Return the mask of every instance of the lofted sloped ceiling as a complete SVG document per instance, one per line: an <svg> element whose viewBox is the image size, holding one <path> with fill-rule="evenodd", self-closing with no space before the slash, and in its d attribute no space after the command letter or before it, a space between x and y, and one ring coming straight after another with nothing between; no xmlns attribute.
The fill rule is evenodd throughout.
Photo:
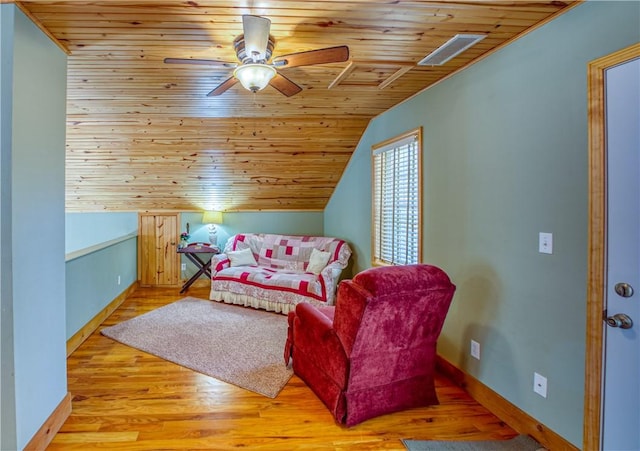
<svg viewBox="0 0 640 451"><path fill-rule="evenodd" d="M323 210L370 119L577 3L570 1L410 1L399 0L303 1L167 1L163 0L111 1L38 0L15 3L68 54L68 84L66 174L66 207L69 212L170 210L193 211L206 209L239 210ZM163 63L163 58L186 58L237 61L232 42L242 31L242 14L251 14L269 17L275 44L274 56L346 44L351 52L347 62L303 67L284 68L279 71L304 89L298 94L287 98L270 86L254 95L237 84L219 97L207 97L207 93L230 76L233 70L218 66ZM416 66L417 62L458 33L487 34L484 40L441 67Z"/></svg>

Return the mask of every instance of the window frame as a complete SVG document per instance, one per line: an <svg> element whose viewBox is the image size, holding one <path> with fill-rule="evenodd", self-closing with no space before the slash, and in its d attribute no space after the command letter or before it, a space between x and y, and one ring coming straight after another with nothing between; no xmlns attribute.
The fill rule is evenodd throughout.
<svg viewBox="0 0 640 451"><path fill-rule="evenodd" d="M379 210L377 205L376 192L376 186L379 178L376 172L376 156L385 152L394 150L409 144L408 140L414 139L416 144L417 168L417 182L415 188L417 191L417 259L416 263L422 262L422 172L422 127L418 127L374 145L371 148L371 229L371 262L373 266L388 266L401 264L394 258L390 261L384 259L377 255L378 245L377 246L378 238L376 235L376 218Z"/></svg>

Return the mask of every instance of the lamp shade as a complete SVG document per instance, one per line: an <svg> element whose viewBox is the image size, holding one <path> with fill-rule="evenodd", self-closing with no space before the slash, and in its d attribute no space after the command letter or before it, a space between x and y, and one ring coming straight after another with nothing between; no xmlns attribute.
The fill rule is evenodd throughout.
<svg viewBox="0 0 640 451"><path fill-rule="evenodd" d="M221 224L222 222L222 212L218 211L205 211L203 214L202 224Z"/></svg>
<svg viewBox="0 0 640 451"><path fill-rule="evenodd" d="M245 64L236 68L233 74L247 90L254 92L264 89L268 85L270 81L276 74L276 70L267 64L257 64Z"/></svg>

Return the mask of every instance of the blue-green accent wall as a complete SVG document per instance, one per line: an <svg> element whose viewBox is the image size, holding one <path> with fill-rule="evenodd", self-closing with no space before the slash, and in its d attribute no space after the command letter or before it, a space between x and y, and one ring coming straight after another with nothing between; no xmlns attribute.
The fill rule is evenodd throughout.
<svg viewBox="0 0 640 451"><path fill-rule="evenodd" d="M11 5L0 5L0 197L0 449L9 449L16 446L16 428L15 401L13 319L13 285L11 231L11 166L13 83L13 45L14 13Z"/></svg>
<svg viewBox="0 0 640 451"><path fill-rule="evenodd" d="M66 265L66 339L69 339L110 303L137 280L137 237L133 237L68 261Z"/></svg>
<svg viewBox="0 0 640 451"><path fill-rule="evenodd" d="M89 213L65 213L65 219L66 223L65 252L68 253L80 250L132 234L137 234L138 230L138 214L135 212L93 212Z"/></svg>
<svg viewBox="0 0 640 451"><path fill-rule="evenodd" d="M66 230L65 250L67 254L66 263L66 339L69 339L137 280L137 246L138 214L134 212L99 212L95 213L65 213Z"/></svg>
<svg viewBox="0 0 640 451"><path fill-rule="evenodd" d="M2 284L2 322L11 321L12 348L7 350L3 339L2 367L13 366L13 377L1 380L3 399L6 394L13 398L13 407L2 403L2 449L22 449L62 401L67 392L66 376L65 312L64 192L66 92L66 56L25 16L13 5L2 5L2 122L3 134L7 130L6 121L10 123L11 142L6 148L3 138L2 155L2 273L10 274L9 290ZM11 80L11 92L5 89L5 75ZM8 163L11 172L6 173Z"/></svg>
<svg viewBox="0 0 640 451"><path fill-rule="evenodd" d="M423 126L423 261L443 267L458 287L439 342L438 353L580 448L582 437L586 306L588 193L587 62L640 41L640 2L588 1L460 73L375 118L365 132L325 212L325 233L349 239L354 249L355 272L371 266L370 146L418 126ZM554 233L554 254L538 254L538 232ZM548 397L544 399L532 391L534 370L548 378ZM471 338L481 343L481 361L468 357Z"/></svg>

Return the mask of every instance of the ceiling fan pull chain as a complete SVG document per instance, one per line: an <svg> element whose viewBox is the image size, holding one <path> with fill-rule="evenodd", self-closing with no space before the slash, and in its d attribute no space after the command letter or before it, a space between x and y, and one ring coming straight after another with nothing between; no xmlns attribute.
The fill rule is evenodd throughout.
<svg viewBox="0 0 640 451"><path fill-rule="evenodd" d="M257 109L257 92L255 91L252 93L253 97L253 111L256 111ZM253 136L256 137L257 135L257 116L254 116L254 125Z"/></svg>

